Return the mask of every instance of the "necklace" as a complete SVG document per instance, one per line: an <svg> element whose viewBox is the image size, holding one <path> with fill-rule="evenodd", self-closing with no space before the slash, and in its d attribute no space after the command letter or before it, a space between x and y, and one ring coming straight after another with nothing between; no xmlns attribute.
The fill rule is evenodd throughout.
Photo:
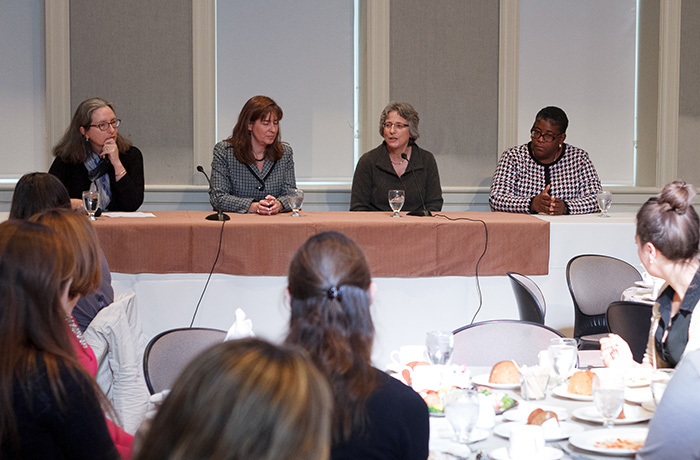
<svg viewBox="0 0 700 460"><path fill-rule="evenodd" d="M389 154L390 160L390 161L393 165L398 166L402 165L403 163L407 161L407 160L402 158L401 161L397 162L393 161L392 158L391 154ZM402 155L406 154L404 153L405 154L400 154Z"/></svg>
<svg viewBox="0 0 700 460"><path fill-rule="evenodd" d="M265 161L265 152L264 150L261 152L257 152L253 151L254 159L257 162L261 162ZM257 157L262 154L262 158L258 159Z"/></svg>
<svg viewBox="0 0 700 460"><path fill-rule="evenodd" d="M75 321L74 317L70 314L66 314L66 320L71 330L76 337L83 348L86 349L89 347L83 335Z"/></svg>

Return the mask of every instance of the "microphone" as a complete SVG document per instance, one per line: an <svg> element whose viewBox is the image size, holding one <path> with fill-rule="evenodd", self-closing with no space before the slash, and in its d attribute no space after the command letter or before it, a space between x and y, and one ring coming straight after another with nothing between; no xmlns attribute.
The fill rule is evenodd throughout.
<svg viewBox="0 0 700 460"><path fill-rule="evenodd" d="M230 216L215 208L216 213L206 216L206 220L222 221L226 221L230 220ZM211 191L212 187L210 179L201 165L197 165L196 169L204 175L209 185Z"/></svg>
<svg viewBox="0 0 700 460"><path fill-rule="evenodd" d="M432 216L432 213L426 208L422 193L416 178L413 168L411 168L411 172L414 180L414 183L418 192L421 201L422 209L414 210L407 213L407 215L416 216ZM410 165L410 162L407 157L407 155L405 152L401 154L402 159L406 160Z"/></svg>

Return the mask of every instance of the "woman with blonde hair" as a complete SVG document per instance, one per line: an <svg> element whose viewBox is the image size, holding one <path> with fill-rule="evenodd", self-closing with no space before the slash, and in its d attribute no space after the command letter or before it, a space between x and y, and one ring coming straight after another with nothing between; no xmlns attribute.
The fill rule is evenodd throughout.
<svg viewBox="0 0 700 460"><path fill-rule="evenodd" d="M290 328L285 343L301 346L310 354L312 360L330 382L333 392L333 443L331 456L332 460L349 459L424 460L428 457L429 422L427 405L413 389L373 367L371 361L374 328L370 312L370 305L377 288L371 280L370 271L362 251L351 239L337 232L324 232L311 237L297 252L291 261L288 278L288 287L291 309Z"/></svg>
<svg viewBox="0 0 700 460"><path fill-rule="evenodd" d="M248 338L218 344L201 353L181 374L155 417L136 459L188 460L193 459L222 460L324 460L328 458L330 439L330 413L331 397L327 382L302 352L288 347L280 347L255 338Z"/></svg>
<svg viewBox="0 0 700 460"><path fill-rule="evenodd" d="M0 224L0 357L0 457L9 459L20 458L64 459L117 459L119 454L109 434L101 407L102 396L94 380L87 373L78 359L71 341L71 333L66 319L76 301L69 296L75 265L74 253L64 238L45 226L25 221L12 219Z"/></svg>
<svg viewBox="0 0 700 460"><path fill-rule="evenodd" d="M653 306L649 343L642 365L656 367L674 367L688 351L700 349L700 316L694 316L700 302L700 261L698 257L700 238L700 220L691 202L696 194L694 187L681 181L674 181L664 187L659 195L648 200L637 213L637 224L636 239L640 261L649 274L667 281ZM612 334L600 340L602 358L606 366L620 366L625 367L640 365L633 360L628 344L618 335Z"/></svg>

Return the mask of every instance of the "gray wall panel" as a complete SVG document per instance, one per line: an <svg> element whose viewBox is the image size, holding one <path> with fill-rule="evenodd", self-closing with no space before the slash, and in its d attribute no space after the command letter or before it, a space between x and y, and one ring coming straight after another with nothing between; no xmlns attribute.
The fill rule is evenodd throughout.
<svg viewBox="0 0 700 460"><path fill-rule="evenodd" d="M435 154L439 167L443 186L489 186L497 161L498 98L499 20L498 2L490 0L466 1L460 0L445 0L437 2L425 2L421 0L391 1L391 99L413 103L421 118L419 145Z"/></svg>
<svg viewBox="0 0 700 460"><path fill-rule="evenodd" d="M700 2L694 1L685 1L682 5L681 35L680 78L679 129L678 178L688 181L700 189L700 47Z"/></svg>
<svg viewBox="0 0 700 460"><path fill-rule="evenodd" d="M123 0L115 2L96 2L88 0L72 0L70 5L71 39L71 106L73 111L81 101L89 97L98 96L109 100L115 104L117 116L123 120L120 133L129 137L144 154L146 182L150 184L191 184L193 155L192 100L192 0L152 0L145 2L134 0Z"/></svg>

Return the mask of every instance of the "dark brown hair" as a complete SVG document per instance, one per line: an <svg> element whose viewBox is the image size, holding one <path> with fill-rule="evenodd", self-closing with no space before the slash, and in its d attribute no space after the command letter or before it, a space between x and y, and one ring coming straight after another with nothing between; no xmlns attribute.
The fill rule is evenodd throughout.
<svg viewBox="0 0 700 460"><path fill-rule="evenodd" d="M103 107L109 107L116 114L112 103L108 102L103 99L95 97L85 100L79 105L74 114L70 124L59 142L53 147L52 152L54 156L68 163L82 163L88 159L91 148L89 142L85 140L84 136L80 131L81 127L88 131L92 122L92 114L97 110ZM119 152L126 152L132 145L131 141L124 137L117 131L117 137L116 142Z"/></svg>
<svg viewBox="0 0 700 460"><path fill-rule="evenodd" d="M235 156L238 161L244 164L253 164L255 160L252 150L251 135L248 125L258 120L263 121L268 115L273 114L277 117L277 121L281 121L283 114L282 109L277 105L275 101L268 97L259 95L250 98L242 108L231 136L225 140L233 147ZM265 148L265 158L271 161L277 161L283 156L283 150L280 139L282 131L278 129L277 135L274 141Z"/></svg>
<svg viewBox="0 0 700 460"><path fill-rule="evenodd" d="M25 174L20 178L15 187L12 199L9 218L27 219L36 213L45 209L58 208L66 208L70 209L71 205L68 191L58 178L50 174L42 172L34 172Z"/></svg>
<svg viewBox="0 0 700 460"><path fill-rule="evenodd" d="M329 385L302 350L276 346L259 339L249 338L217 344L200 354L180 375L156 416L140 450L134 460L156 459L173 460L205 459L215 460L327 460L330 449L330 415L331 399Z"/></svg>
<svg viewBox="0 0 700 460"><path fill-rule="evenodd" d="M313 361L330 382L334 400L333 425L333 443L347 441L354 430L361 430L365 425L366 403L377 384L375 371L371 364L371 354L374 335L374 328L370 312L370 290L371 279L369 267L361 250L351 239L337 232L324 232L311 237L297 252L291 262L288 276L291 310L290 329L285 343L299 345L308 351Z"/></svg>
<svg viewBox="0 0 700 460"><path fill-rule="evenodd" d="M0 297L1 301L0 328L0 413L0 450L4 452L6 444L13 448L18 448L18 432L13 405L13 394L31 394L31 377L43 360L50 389L60 408L64 410L70 398L60 379L59 373L60 367L66 367L75 375L82 373L87 383L91 379L81 366L71 343L61 297L72 276L74 268L74 258L71 250L64 238L45 226L23 220L11 219L0 224ZM93 392L96 405L98 400L97 393Z"/></svg>
<svg viewBox="0 0 700 460"><path fill-rule="evenodd" d="M697 213L691 203L696 192L693 186L682 181L675 181L666 185L658 196L651 198L641 207L636 216L637 224L636 234L642 244L650 242L670 261L687 261L697 256L700 237L700 221Z"/></svg>

